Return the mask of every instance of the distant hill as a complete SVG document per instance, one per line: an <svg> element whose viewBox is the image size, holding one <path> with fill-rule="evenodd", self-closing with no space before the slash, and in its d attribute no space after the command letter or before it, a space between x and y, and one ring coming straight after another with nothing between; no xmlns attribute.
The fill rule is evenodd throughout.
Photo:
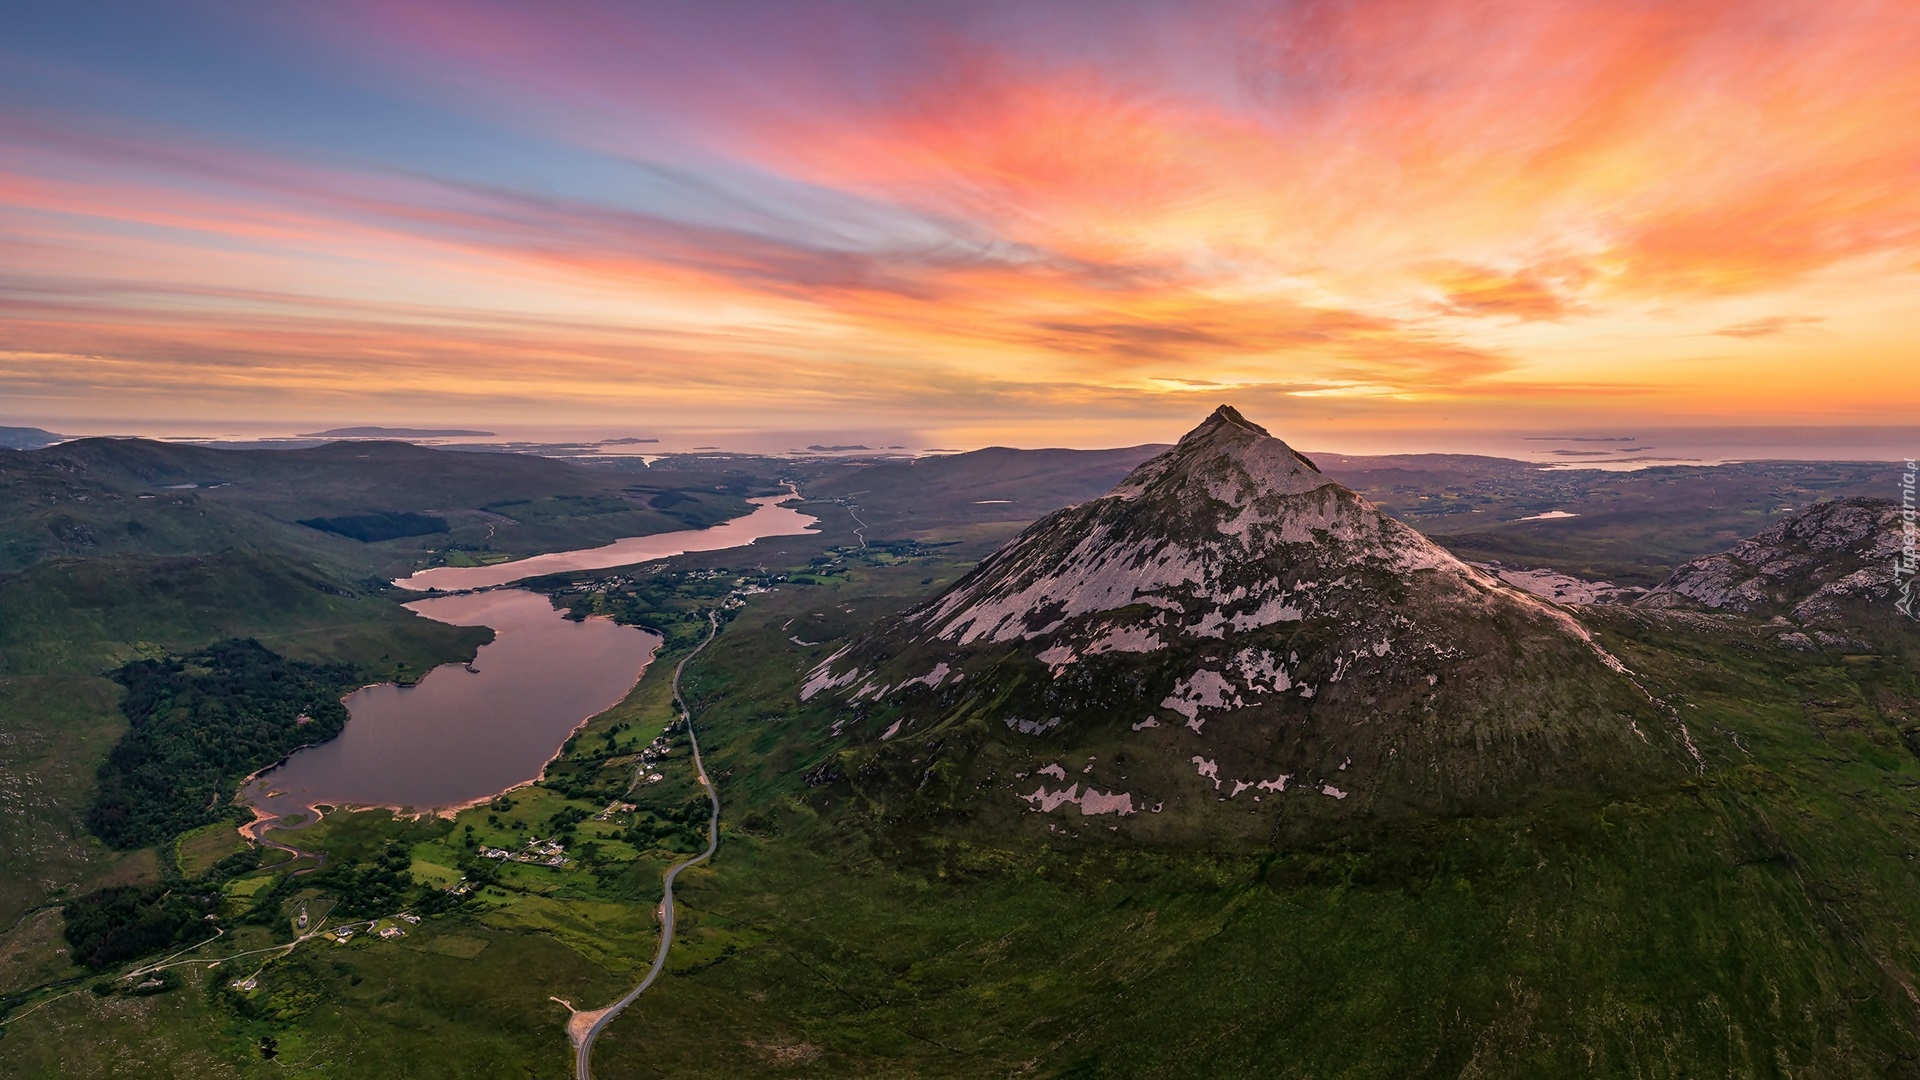
<svg viewBox="0 0 1920 1080"><path fill-rule="evenodd" d="M342 441L296 450L233 450L132 439L81 439L29 452L0 450L0 504L11 510L0 518L0 573L60 556L175 555L216 551L236 543L272 549L318 549L364 573L416 566L427 548L453 542L518 555L607 543L617 538L707 525L748 511L744 496L768 481L723 470L684 470L637 477L532 455L453 452L396 441ZM361 546L445 531L452 535L379 552ZM326 538L326 531L358 542L342 549ZM327 522L303 529L296 522Z"/></svg>
<svg viewBox="0 0 1920 1080"><path fill-rule="evenodd" d="M0 426L0 448L20 450L32 450L52 445L61 441L63 437L55 433L42 429L30 427L12 427Z"/></svg>
<svg viewBox="0 0 1920 1080"><path fill-rule="evenodd" d="M496 432L482 430L450 429L396 428L368 426L327 429L319 432L300 434L301 438L432 438L455 437L494 437Z"/></svg>
<svg viewBox="0 0 1920 1080"><path fill-rule="evenodd" d="M1100 496L1140 463L1166 447L1153 445L1104 450L986 448L969 452L872 465L825 476L804 485L808 496L842 500L857 506L872 539L892 539L943 526L1004 522L1007 535L1046 513Z"/></svg>
<svg viewBox="0 0 1920 1080"><path fill-rule="evenodd" d="M444 517L407 512L387 512L326 518L299 519L298 524L365 542L376 542L412 536L427 535L448 531L448 521Z"/></svg>

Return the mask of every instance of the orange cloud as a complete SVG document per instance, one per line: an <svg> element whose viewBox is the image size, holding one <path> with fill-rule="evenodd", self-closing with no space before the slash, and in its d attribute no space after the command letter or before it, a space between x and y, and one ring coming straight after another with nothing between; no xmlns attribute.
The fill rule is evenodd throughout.
<svg viewBox="0 0 1920 1080"><path fill-rule="evenodd" d="M1723 327L1712 332L1716 335L1744 339L1766 337L1787 333L1797 327L1815 325L1825 321L1817 317L1775 316L1748 321Z"/></svg>
<svg viewBox="0 0 1920 1080"><path fill-rule="evenodd" d="M383 92L505 129L555 160L551 179L528 180L505 153L435 168L337 153L299 155L267 140L76 113L0 115L0 227L15 257L0 281L0 346L16 355L0 386L50 394L190 372L262 395L389 377L418 395L498 393L561 411L649 394L724 412L745 401L895 412L1009 408L1008 401L1136 400L1208 385L1356 409L1446 400L1518 413L1610 401L1685 417L1732 406L1704 380L1733 378L1743 351L1813 348L1792 330L1819 324L1819 355L1741 390L1741 408L1789 418L1817 405L1837 416L1886 399L1887 341L1910 340L1920 313L1902 309L1920 249L1920 134L1904 118L1920 94L1920 18L1880 0L1690 0L1684 3L1500 0L1309 0L1288 4L779 8L746 26L709 11L573 2L540 7L391 0L378 5L251 16L274 33L381 75ZM1691 353L1715 336L1732 359Z"/></svg>

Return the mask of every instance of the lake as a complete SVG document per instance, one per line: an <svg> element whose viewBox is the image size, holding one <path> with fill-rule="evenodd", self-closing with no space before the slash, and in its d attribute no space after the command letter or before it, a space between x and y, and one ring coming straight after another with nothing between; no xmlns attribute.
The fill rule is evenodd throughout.
<svg viewBox="0 0 1920 1080"><path fill-rule="evenodd" d="M754 513L711 528L627 539L600 548L542 556L480 568L436 568L400 582L412 589L488 589L420 599L405 606L424 617L451 624L491 627L497 636L480 649L472 665L442 664L410 688L388 683L363 688L345 697L350 719L337 739L298 751L245 786L240 799L274 817L305 812L314 805L375 806L428 810L466 805L536 779L575 728L623 699L645 671L661 641L656 634L601 618L571 621L543 595L520 589L486 588L542 573L620 566L684 553L742 546L762 537L802 534L818 520L778 504L792 496L757 499Z"/></svg>
<svg viewBox="0 0 1920 1080"><path fill-rule="evenodd" d="M540 555L509 562L477 567L439 567L427 569L395 582L399 587L419 591L435 590L448 591L493 587L545 574L633 565L691 552L710 551L743 546L762 538L805 534L819 519L780 504L795 500L793 494L750 499L756 508L749 514L706 529L670 532L622 539L601 547Z"/></svg>
<svg viewBox="0 0 1920 1080"><path fill-rule="evenodd" d="M337 739L296 752L285 764L257 778L244 794L246 801L273 814L297 813L314 804L440 808L475 801L536 778L577 725L620 701L644 672L660 642L656 634L601 618L572 622L544 596L519 589L429 598L406 605L426 618L457 625L483 625L495 629L495 640L479 649L471 671L463 664L441 665L410 688L388 683L363 688L345 697L351 718Z"/></svg>

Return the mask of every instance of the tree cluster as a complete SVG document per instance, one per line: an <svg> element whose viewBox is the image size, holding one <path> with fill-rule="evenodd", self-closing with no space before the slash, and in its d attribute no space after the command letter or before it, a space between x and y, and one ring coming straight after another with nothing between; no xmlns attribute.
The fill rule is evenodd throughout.
<svg viewBox="0 0 1920 1080"><path fill-rule="evenodd" d="M121 706L131 725L99 768L97 786L87 813L88 828L113 847L127 849L163 841L186 830L221 819L240 779L304 745L326 741L340 732L348 717L340 695L354 677L349 667L312 665L278 656L255 641L235 639L183 656L129 662L112 675L127 691Z"/></svg>
<svg viewBox="0 0 1920 1080"><path fill-rule="evenodd" d="M171 947L189 945L212 935L215 931L206 918L219 904L220 892L163 885L109 887L77 898L64 905L64 934L75 962L97 970Z"/></svg>

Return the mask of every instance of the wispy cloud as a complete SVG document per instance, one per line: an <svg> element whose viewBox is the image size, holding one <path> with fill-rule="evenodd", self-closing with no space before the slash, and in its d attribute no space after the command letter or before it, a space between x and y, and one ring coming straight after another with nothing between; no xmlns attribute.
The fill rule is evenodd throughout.
<svg viewBox="0 0 1920 1080"><path fill-rule="evenodd" d="M0 344L14 352L0 386L162 385L184 371L263 399L388 376L423 394L496 393L561 412L645 386L658 398L730 409L778 379L812 407L913 411L1028 392L1036 403L1104 387L1121 396L1215 386L1315 400L1446 401L1531 409L1618 399L1682 413L1706 400L1683 364L1597 375L1610 351L1637 360L1654 340L1793 338L1820 322L1825 401L1879 393L1880 354L1920 251L1920 132L1898 121L1920 94L1920 19L1879 0L1709 0L1680 4L1434 0L1006 5L642 5L574 0L545 5L385 0L219 16L197 31L238 58L266 50L312 94L373 121L276 129L235 109L150 103L222 99L217 73L159 68L115 72L87 95L68 93L102 57L53 56L23 70L47 90L0 106L0 241L12 255L0 283ZM1843 314L1815 286L1837 274L1859 302ZM1827 313L1739 320L1757 307ZM1783 410L1804 404L1789 381L1774 391Z"/></svg>
<svg viewBox="0 0 1920 1080"><path fill-rule="evenodd" d="M1793 316L1777 316L1751 320L1722 327L1711 332L1719 336L1748 339L1781 335L1800 327L1816 325L1826 320L1819 317Z"/></svg>

